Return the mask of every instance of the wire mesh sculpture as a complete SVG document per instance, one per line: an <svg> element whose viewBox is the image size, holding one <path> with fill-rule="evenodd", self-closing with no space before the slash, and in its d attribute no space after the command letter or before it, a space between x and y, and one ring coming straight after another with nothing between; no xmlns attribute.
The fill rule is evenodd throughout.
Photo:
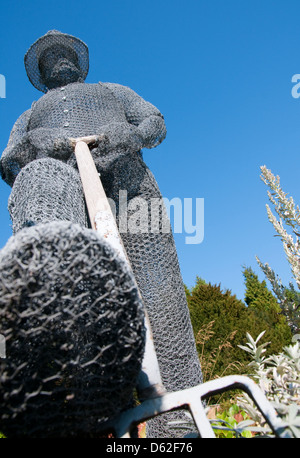
<svg viewBox="0 0 300 458"><path fill-rule="evenodd" d="M202 378L171 228L167 232L162 228L161 220L155 221L150 209L152 199L163 200L157 184L142 158L141 149L158 146L166 135L164 119L159 110L127 87L111 83L88 84L84 82L88 71L88 49L80 39L55 31L50 31L34 43L25 55L25 66L29 79L35 87L45 93L31 108L21 115L13 127L7 147L3 153L0 164L2 178L12 187L9 206L14 232L13 241L7 244L0 260L0 271L14 272L10 263L15 262L24 269L26 275L30 275L29 262L16 262L26 251L26 240L33 238L31 255L34 260L38 246L41 252L38 262L33 269L42 271L31 296L31 291L22 292L17 304L25 304L21 314L37 319L36 311L38 306L31 305L32 296L37 302L40 298L38 286L42 291L42 279L49 282L51 292L49 299L54 308L56 293L64 300L57 302L64 311L64 301L69 301L62 283L73 265L73 258L69 254L68 263L61 262L59 250L66 244L74 255L74 264L78 259L76 237L69 242L69 235L78 232L88 241L94 239L87 217L71 138L92 135L100 136L92 146L91 152L108 197L116 204L117 225L122 217L119 199L120 191L126 190L128 202L127 208L133 212L140 197L148 204L146 228L122 232L122 239L133 270L134 276L150 318L162 379L166 389L172 391L191 387L201 383ZM97 303L107 318L101 324L104 333L112 329L108 307L96 294L115 300L109 283L101 283L101 275L105 276L106 268L111 276L108 263L103 271L99 266L107 255L100 251L91 255L82 254L88 274L81 283L73 305L79 308L81 317L89 304ZM128 379L118 388L128 394L136 382L136 373L142 358L143 337L140 308L133 293L133 297L127 296L123 301L137 318L133 320L127 316L127 323L136 339L127 363L135 369L128 372ZM21 268L16 270L11 280L1 275L0 284L3 300L1 323L7 323L7 333L12 327L22 333L17 311L11 314L12 303L8 298L13 297L14 282L17 288ZM27 411L21 398L14 398L14 410L10 410L11 400L8 394L7 399L1 398L0 406L3 412L0 424L17 424L23 421ZM5 385L6 391L18 392L24 372L15 365L7 372L5 368L6 363L1 362L0 391ZM149 422L147 437L171 437L174 433L167 426L168 419L176 414L167 414ZM65 319L62 311L55 304L54 312L61 318L51 323L52 309L44 320L53 324L49 329L53 334L63 332L61 325ZM48 250L54 252L55 263L61 267L59 276L52 270L48 271ZM90 427L93 435L107 419L107 409L101 407L97 427ZM45 418L45 428L36 424L36 434L55 434ZM96 276L102 285L99 293L95 284L89 285L94 267ZM124 397L111 412L112 417L126 405ZM34 401L29 410L38 408L37 398L26 391L27 398ZM77 367L71 378L75 384L83 375ZM80 421L75 430L87 435L89 426L83 426ZM75 394L73 402L74 410L83 408L79 398L77 407ZM77 352L84 340L79 329L78 345ZM114 268L119 274L124 265L117 262ZM97 372L92 363L91 385ZM92 338L87 336L88 347L91 351ZM92 399L96 398L100 392L92 390ZM127 287L120 286L120 294L125 294ZM63 236L63 224L67 224L66 236ZM67 354L63 364L70 367ZM45 343L53 338L44 334ZM55 282L63 289L56 292ZM88 383L88 369L83 380ZM5 289L10 280L8 297ZM66 285L72 289L72 284L66 279ZM69 401L71 395L62 390ZM94 353L87 353L92 362ZM120 364L116 353L115 366ZM81 295L88 298L81 303ZM46 373L46 379L55 375ZM46 308L48 299L43 295ZM67 425L63 432L68 436ZM15 376L20 385L14 384ZM46 393L55 393L47 388ZM103 393L103 402L108 396ZM132 282L130 291L135 290ZM91 414L91 421L97 417ZM77 357L72 353L71 360ZM34 386L34 394L38 388Z"/></svg>

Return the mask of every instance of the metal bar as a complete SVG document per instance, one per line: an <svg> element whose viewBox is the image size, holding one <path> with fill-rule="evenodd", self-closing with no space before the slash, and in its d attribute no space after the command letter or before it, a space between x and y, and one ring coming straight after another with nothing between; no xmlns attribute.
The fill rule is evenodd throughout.
<svg viewBox="0 0 300 458"><path fill-rule="evenodd" d="M241 389L249 394L260 411L276 437L290 437L289 433L285 430L283 423L277 415L275 410L260 389L250 378L243 376L228 376L201 384L194 387L176 392L168 393L158 398L148 399L136 407L123 412L110 426L115 430L116 436L124 438L130 435L131 428L136 425L171 410L186 409L190 410L201 438L210 438L215 437L213 430L207 418L204 418L204 409L200 402L207 397L232 389Z"/></svg>
<svg viewBox="0 0 300 458"><path fill-rule="evenodd" d="M201 398L196 397L198 396L193 396L192 400L189 401L189 409L192 415L195 425L198 430L200 438L215 438L215 435L208 418L207 418Z"/></svg>

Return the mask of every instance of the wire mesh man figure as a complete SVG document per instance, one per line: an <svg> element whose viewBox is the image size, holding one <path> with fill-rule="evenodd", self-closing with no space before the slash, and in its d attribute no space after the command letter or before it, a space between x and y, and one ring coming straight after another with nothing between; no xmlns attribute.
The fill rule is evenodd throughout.
<svg viewBox="0 0 300 458"><path fill-rule="evenodd" d="M201 373L174 242L171 231L162 230L160 220L155 222L150 212L150 200L162 198L157 183L142 158L141 148L154 148L162 142L166 134L164 118L157 108L142 98L129 88L119 84L107 83L88 84L84 82L88 72L89 61L87 47L82 41L72 36L53 30L37 40L25 54L25 67L30 81L39 90L45 93L31 108L22 114L13 127L8 144L1 158L1 176L12 188L9 207L15 235L24 228L55 220L68 221L89 227L82 199L82 194L71 138L90 136L96 136L95 142L89 146L107 196L116 203L116 218L118 222L123 216L119 200L120 192L126 190L128 215L136 209L137 197L149 203L147 230L123 231L122 239L149 316L163 383L169 392L193 386L202 382ZM149 422L148 436L153 437L165 436L170 437L173 433L167 425L168 415ZM159 228L154 232L150 229L154 227Z"/></svg>

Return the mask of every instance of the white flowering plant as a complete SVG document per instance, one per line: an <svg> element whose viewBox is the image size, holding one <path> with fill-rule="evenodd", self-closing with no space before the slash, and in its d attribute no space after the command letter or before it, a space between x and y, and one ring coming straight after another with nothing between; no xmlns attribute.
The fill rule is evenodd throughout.
<svg viewBox="0 0 300 458"><path fill-rule="evenodd" d="M258 256L256 258L257 262L272 286L273 292L277 298L283 314L285 315L293 334L300 332L300 291L300 252L300 211L299 206L295 204L293 198L288 196L281 188L279 176L274 176L272 172L265 166L261 166L261 180L269 187L268 194L269 200L273 205L278 217L278 219L271 210L270 206L266 204L268 218L275 230L277 234L281 239L286 257L290 265L293 279L296 284L296 288L291 281L288 288L282 284L281 280L268 263L262 263Z"/></svg>
<svg viewBox="0 0 300 458"><path fill-rule="evenodd" d="M256 381L260 388L276 410L283 423L284 427L289 431L291 437L300 438L300 350L299 335L295 335L292 344L283 348L283 350L280 354L272 355L267 358L264 355L267 343L259 345L259 341L265 332L264 330L255 340L247 332L247 343L245 346L239 345L239 347L251 354L252 360L249 364L253 369L252 377ZM265 426L263 417L256 408L252 400L246 393L242 393L236 400L237 403L254 421L263 426L256 429L256 434L272 437L271 431L266 424Z"/></svg>

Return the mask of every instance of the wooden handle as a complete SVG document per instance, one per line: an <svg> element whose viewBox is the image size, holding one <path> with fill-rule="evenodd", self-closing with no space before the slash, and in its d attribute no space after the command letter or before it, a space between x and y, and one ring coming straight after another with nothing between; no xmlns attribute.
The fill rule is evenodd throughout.
<svg viewBox="0 0 300 458"><path fill-rule="evenodd" d="M85 141L80 140L76 142L75 149L75 154L84 192L87 207L92 228L98 232L103 237L114 247L120 256L128 262L128 260L118 229L117 225L102 184L93 159L88 146Z"/></svg>

